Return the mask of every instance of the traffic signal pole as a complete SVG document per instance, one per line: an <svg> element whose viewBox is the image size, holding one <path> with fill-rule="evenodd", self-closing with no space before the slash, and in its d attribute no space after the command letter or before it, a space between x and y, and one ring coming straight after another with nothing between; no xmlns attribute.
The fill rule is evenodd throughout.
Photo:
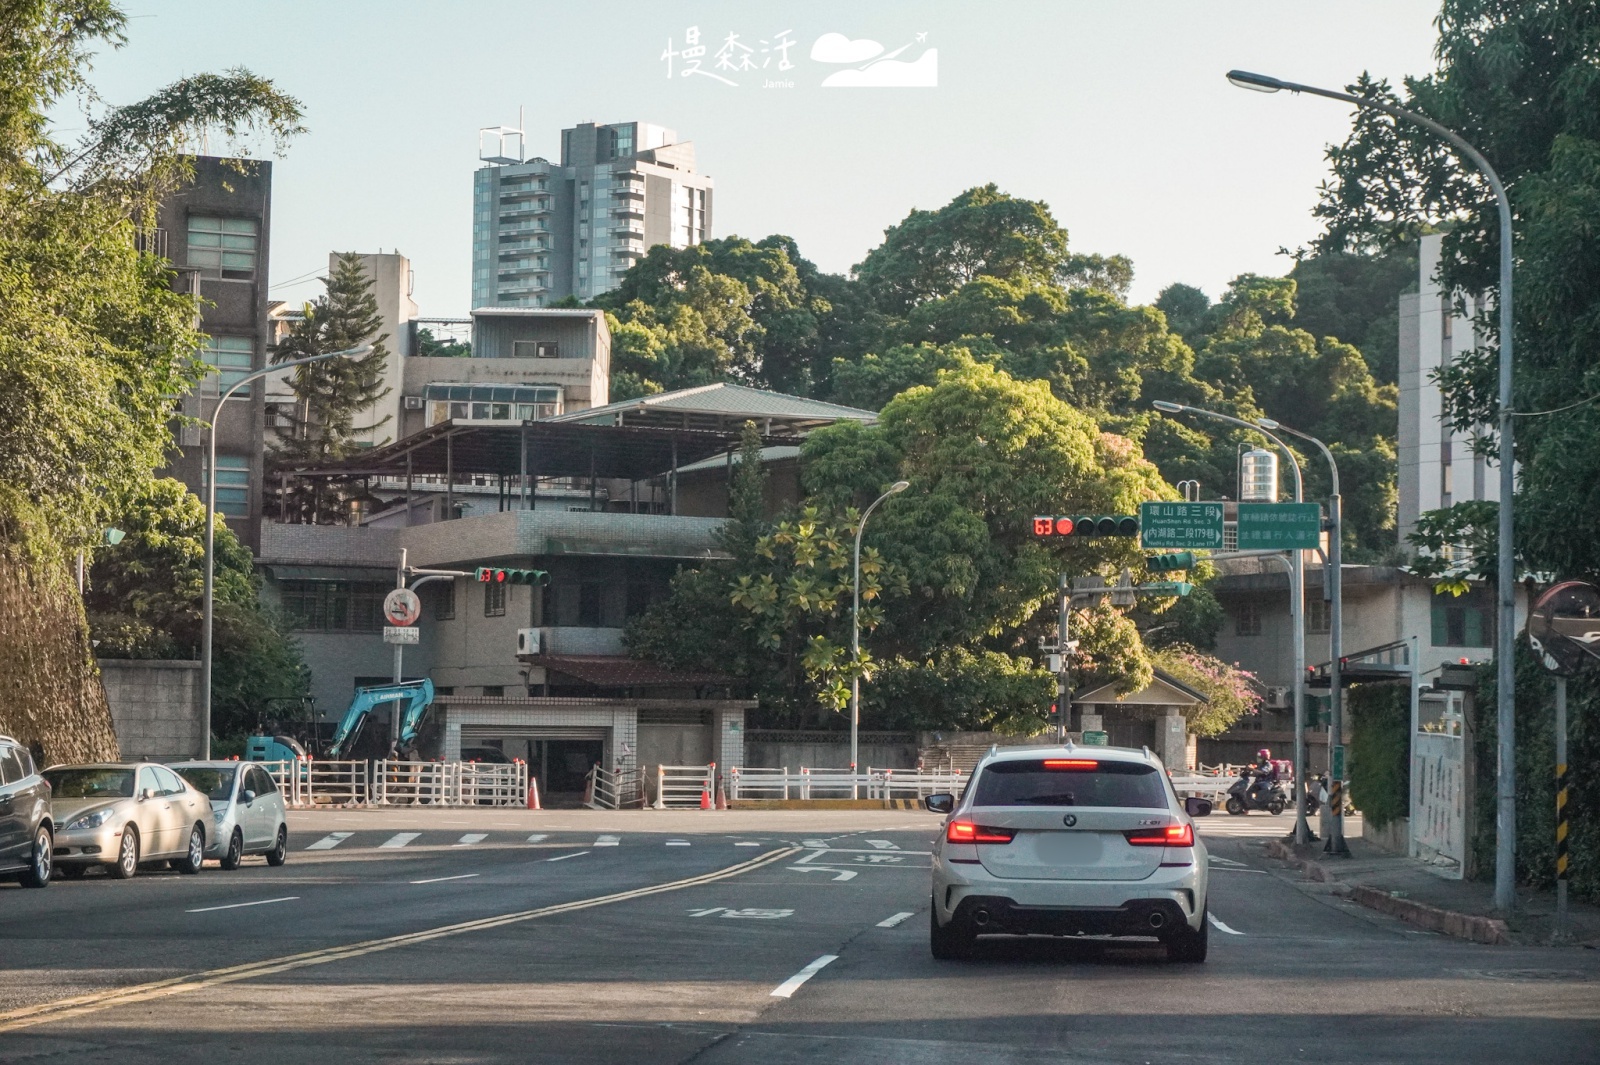
<svg viewBox="0 0 1600 1065"><path fill-rule="evenodd" d="M1065 742L1071 703L1069 637L1069 619L1071 595L1069 575L1063 573L1058 576L1058 632L1057 641L1060 658L1060 671L1057 675L1057 739L1060 744Z"/></svg>

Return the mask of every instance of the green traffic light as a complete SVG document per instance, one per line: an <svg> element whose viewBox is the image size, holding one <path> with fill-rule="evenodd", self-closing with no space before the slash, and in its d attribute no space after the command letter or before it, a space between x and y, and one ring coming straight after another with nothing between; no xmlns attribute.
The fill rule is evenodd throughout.
<svg viewBox="0 0 1600 1065"><path fill-rule="evenodd" d="M1147 566L1153 572L1168 572L1192 569L1196 563L1196 556L1191 552L1179 552L1153 556L1147 560Z"/></svg>

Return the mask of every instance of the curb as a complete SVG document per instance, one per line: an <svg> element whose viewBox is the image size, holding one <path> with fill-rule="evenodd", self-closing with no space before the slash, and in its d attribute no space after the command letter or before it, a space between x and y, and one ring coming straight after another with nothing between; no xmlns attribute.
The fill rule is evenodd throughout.
<svg viewBox="0 0 1600 1065"><path fill-rule="evenodd" d="M771 799L728 800L728 809L738 810L922 810L921 801L914 799L862 799L858 800L842 799L791 800Z"/></svg>
<svg viewBox="0 0 1600 1065"><path fill-rule="evenodd" d="M1350 885L1342 893L1350 900L1368 908L1393 916L1422 928L1480 944L1493 945L1511 945L1513 941L1504 920L1447 910L1433 905L1397 897L1384 890L1364 885ZM1270 840L1265 847L1267 854L1302 872L1308 879L1329 883L1339 883L1338 877L1322 862L1299 858L1280 840Z"/></svg>

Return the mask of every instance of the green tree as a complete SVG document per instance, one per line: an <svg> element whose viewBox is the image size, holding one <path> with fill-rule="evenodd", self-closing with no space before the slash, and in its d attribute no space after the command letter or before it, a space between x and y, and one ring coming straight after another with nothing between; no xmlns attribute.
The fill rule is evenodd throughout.
<svg viewBox="0 0 1600 1065"><path fill-rule="evenodd" d="M195 658L201 643L205 508L202 502L175 479L151 479L115 520L126 535L120 544L105 548L94 561L84 602L100 658ZM214 731L221 736L242 733L268 709L269 700L298 698L306 693L308 676L295 643L259 602L260 583L251 554L218 515L214 532Z"/></svg>
<svg viewBox="0 0 1600 1065"><path fill-rule="evenodd" d="M366 424L358 424L377 402L393 390L384 382L390 356L373 287L357 253L341 253L325 283L326 290L271 350L274 364L370 344L371 351L361 356L336 358L294 368L290 379L296 402L286 430L269 450L267 505L297 523L322 524L348 523L354 503L371 500L359 479L290 479L286 491L273 475L281 471L322 467L356 452L363 445L361 439L389 422L388 416Z"/></svg>
<svg viewBox="0 0 1600 1065"><path fill-rule="evenodd" d="M54 132L48 115L68 97L94 98L87 72L92 48L121 43L124 15L109 0L33 0L0 8L0 422L0 555L8 572L0 609L7 656L21 671L8 688L27 709L0 709L0 730L49 741L52 756L104 757L110 728L89 650L81 601L69 594L68 561L77 548L92 550L107 522L134 498L170 445L175 396L186 394L205 370L198 359L194 300L171 291L169 264L139 249L138 228L151 222L157 200L192 169L182 152L207 132L218 139L263 134L279 142L300 130L297 102L245 71L187 77L139 103L108 109L90 122L83 140L68 146Z"/></svg>

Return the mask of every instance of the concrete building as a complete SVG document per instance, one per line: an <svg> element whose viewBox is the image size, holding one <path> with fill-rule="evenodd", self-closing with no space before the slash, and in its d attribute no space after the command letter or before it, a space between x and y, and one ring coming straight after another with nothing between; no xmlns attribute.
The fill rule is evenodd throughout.
<svg viewBox="0 0 1600 1065"><path fill-rule="evenodd" d="M562 131L560 163L522 158L521 130L511 155L502 147L480 157L488 164L474 174L472 307L545 307L570 295L585 301L616 286L627 269L653 245L688 246L706 240L711 232L713 179L696 171L693 143L678 141L675 131L644 122L605 124L584 123Z"/></svg>
<svg viewBox="0 0 1600 1065"><path fill-rule="evenodd" d="M164 199L157 212L158 230L146 236L151 251L169 258L178 274L177 287L203 298L199 327L207 336L201 355L214 369L180 405L184 416L212 421L220 394L251 372L265 367L270 335L267 294L270 242L271 162L201 157L195 159L193 179ZM263 448L265 420L264 390L257 381L234 395L217 428L217 507L238 537L255 549L262 515ZM177 445L162 472L183 481L198 496L205 497L205 431L185 425L176 432Z"/></svg>
<svg viewBox="0 0 1600 1065"><path fill-rule="evenodd" d="M1470 317L1479 310L1477 299L1465 297L1465 311L1458 311L1449 295L1440 289L1437 278L1443 236L1434 234L1420 240L1418 292L1402 294L1399 305L1399 419L1398 442L1399 534L1402 544L1421 513L1469 500L1499 500L1498 470L1472 449L1476 438L1489 432L1488 427L1457 435L1442 418L1444 401L1433 375L1479 345Z"/></svg>

